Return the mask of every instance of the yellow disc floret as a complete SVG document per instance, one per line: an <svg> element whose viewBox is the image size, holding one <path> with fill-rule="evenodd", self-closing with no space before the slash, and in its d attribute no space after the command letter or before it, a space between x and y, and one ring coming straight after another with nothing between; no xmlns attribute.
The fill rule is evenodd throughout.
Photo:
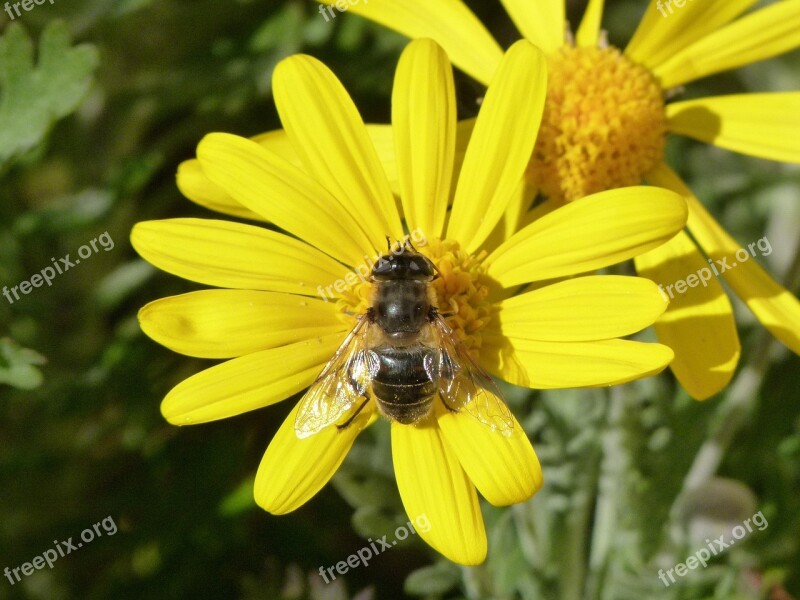
<svg viewBox="0 0 800 600"><path fill-rule="evenodd" d="M457 336L467 348L475 352L480 349L482 341L481 332L492 314L492 304L488 299L489 293L488 280L483 263L484 252L477 256L470 255L461 249L457 241L435 239L423 244L416 244L417 250L429 258L437 268L437 276L431 283L432 301ZM352 316L364 314L371 305L374 285L368 281L357 284L341 294L337 306L343 315Z"/></svg>
<svg viewBox="0 0 800 600"><path fill-rule="evenodd" d="M543 195L559 202L568 202L596 192L640 183L642 177L662 159L665 141L666 122L662 90L653 76L647 69L631 61L614 48L581 48L565 46L549 57L548 91L542 123L529 167L529 173Z"/></svg>
<svg viewBox="0 0 800 600"><path fill-rule="evenodd" d="M446 317L447 322L467 348L477 351L482 344L481 331L492 316L492 303L488 300L489 290L489 281L483 261L485 251L474 257L460 248L458 242L447 240L435 240L419 250L431 259L439 271L439 277L433 281L432 286L439 311Z"/></svg>

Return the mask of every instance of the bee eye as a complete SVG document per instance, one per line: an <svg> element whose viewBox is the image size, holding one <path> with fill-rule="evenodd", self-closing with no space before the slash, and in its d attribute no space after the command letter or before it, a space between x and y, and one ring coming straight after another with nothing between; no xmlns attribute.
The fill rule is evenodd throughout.
<svg viewBox="0 0 800 600"><path fill-rule="evenodd" d="M415 315L418 315L422 313L423 309L423 308L422 304L419 303L414 306L414 311Z"/></svg>

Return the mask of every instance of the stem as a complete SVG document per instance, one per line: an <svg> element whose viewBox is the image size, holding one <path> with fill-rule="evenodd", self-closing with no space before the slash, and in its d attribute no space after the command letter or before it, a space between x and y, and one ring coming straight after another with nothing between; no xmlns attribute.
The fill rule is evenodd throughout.
<svg viewBox="0 0 800 600"><path fill-rule="evenodd" d="M595 524L592 537L589 565L590 572L586 589L586 599L600 598L607 569L607 559L616 527L619 495L622 490L622 474L627 465L622 446L620 426L625 406L625 390L618 386L610 389L609 409L607 414L606 429L603 439L603 455L598 478L598 498L595 510Z"/></svg>
<svg viewBox="0 0 800 600"><path fill-rule="evenodd" d="M584 559L588 520L588 512L583 505L587 503L586 490L581 490L576 494L575 503L579 505L567 520L568 532L565 536L564 550L560 557L559 568L560 574L559 581L561 588L560 599L565 600L580 600L585 579L586 567Z"/></svg>
<svg viewBox="0 0 800 600"><path fill-rule="evenodd" d="M769 357L774 344L770 334L765 330L760 336L752 363L745 366L736 378L724 403L720 405L718 413L722 418L709 437L701 446L684 480L682 495L701 486L717 472L723 458L741 427L755 408L760 387L771 362Z"/></svg>
<svg viewBox="0 0 800 600"><path fill-rule="evenodd" d="M587 545L590 535L591 518L595 507L595 501L603 458L603 445L598 444L583 455L582 459L583 463L578 471L586 474L578 478L573 503L574 509L566 520L568 530L562 545L563 552L558 553L561 591L560 596L561 600L579 600L584 597L588 578ZM593 426L598 426L609 421L609 415L611 400L606 398L604 412ZM616 387L612 392L612 399L617 391Z"/></svg>

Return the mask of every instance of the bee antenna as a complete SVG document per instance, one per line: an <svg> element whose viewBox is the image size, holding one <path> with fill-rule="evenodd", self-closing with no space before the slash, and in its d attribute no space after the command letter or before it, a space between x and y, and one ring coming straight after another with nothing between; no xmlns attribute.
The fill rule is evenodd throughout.
<svg viewBox="0 0 800 600"><path fill-rule="evenodd" d="M386 238L387 244L387 252L391 253L391 241L389 236L387 234Z"/></svg>
<svg viewBox="0 0 800 600"><path fill-rule="evenodd" d="M416 253L419 253L419 251L415 248L411 242L410 237L407 236L405 240L406 245L412 250Z"/></svg>

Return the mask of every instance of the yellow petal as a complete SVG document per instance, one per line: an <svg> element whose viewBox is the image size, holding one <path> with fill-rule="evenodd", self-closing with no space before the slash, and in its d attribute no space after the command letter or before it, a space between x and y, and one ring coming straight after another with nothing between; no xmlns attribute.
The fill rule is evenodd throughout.
<svg viewBox="0 0 800 600"><path fill-rule="evenodd" d="M393 194L400 195L400 187L393 132L391 125L368 124L366 126L368 134L377 153L379 159L390 185Z"/></svg>
<svg viewBox="0 0 800 600"><path fill-rule="evenodd" d="M529 210L524 214L522 216L519 223L518 230L521 230L540 218L559 208L562 204L549 198L537 204L534 208Z"/></svg>
<svg viewBox="0 0 800 600"><path fill-rule="evenodd" d="M254 141L226 133L213 133L205 136L198 146L198 158L204 171L212 181L224 189L240 203L291 234L305 241L346 264L353 265L363 263L363 257L371 251L369 238L357 220L352 218L338 200L304 171L265 149Z"/></svg>
<svg viewBox="0 0 800 600"><path fill-rule="evenodd" d="M282 158L298 168L302 168L303 164L300 158L297 154L291 141L283 128L259 134L250 138L267 150L278 155Z"/></svg>
<svg viewBox="0 0 800 600"><path fill-rule="evenodd" d="M586 342L548 342L528 340L516 337L493 338L487 334L481 349L481 362L495 375L513 384L536 389L592 387L615 385L656 374L665 368L674 356L672 350L663 345L616 339Z"/></svg>
<svg viewBox="0 0 800 600"><path fill-rule="evenodd" d="M374 250L385 248L387 235L394 239L402 239L403 233L393 194L360 115L345 89L333 73L319 61L307 55L294 55L280 62L274 71L273 82L275 101L283 124L306 170L339 201L369 236Z"/></svg>
<svg viewBox="0 0 800 600"><path fill-rule="evenodd" d="M488 236L501 218L522 179L532 152L542 115L546 91L546 61L541 52L527 41L521 40L509 49L488 89L471 136L456 189L447 237L459 240L467 252L474 252Z"/></svg>
<svg viewBox="0 0 800 600"><path fill-rule="evenodd" d="M374 146L391 188L394 195L399 196L399 184L396 166L395 151L391 125L386 124L365 124L367 133ZM304 163L298 155L290 138L284 129L277 129L260 134L250 138L269 151L279 156L299 168L305 170Z"/></svg>
<svg viewBox="0 0 800 600"><path fill-rule="evenodd" d="M509 298L500 303L497 321L492 321L504 334L532 340L549 341L587 341L608 339L632 334L652 324L666 310L667 304L655 284L644 278L621 276L588 276L567 280Z"/></svg>
<svg viewBox="0 0 800 600"><path fill-rule="evenodd" d="M263 217L244 207L205 175L196 158L182 162L179 166L177 176L177 185L184 196L196 203L218 212L252 220L264 221ZM396 165L394 144L391 125L366 124L367 132L374 145L391 187L393 193L399 195L399 183ZM303 165L285 131L281 129L259 134L250 138L269 151L276 154L296 167L302 168ZM470 128L465 139L461 143L461 157L465 148Z"/></svg>
<svg viewBox="0 0 800 600"><path fill-rule="evenodd" d="M202 170L198 159L192 159L182 162L179 166L177 176L177 184L182 193L188 198L194 202L215 211L239 217L261 221L265 220L262 216L246 208L236 201L225 191L211 181ZM296 166L301 166L300 160L295 153L290 141L283 130L272 130L249 138Z"/></svg>
<svg viewBox="0 0 800 600"><path fill-rule="evenodd" d="M671 132L684 135L730 150L771 160L800 163L800 129L796 121L800 113L800 92L780 93L747 94L698 99L667 105L668 126Z"/></svg>
<svg viewBox="0 0 800 600"><path fill-rule="evenodd" d="M476 119L472 118L462 120L457 122L456 144L453 176L451 181L457 182L459 178L467 148L475 125ZM453 198L455 191L455 186L451 184L451 193L450 204L452 204Z"/></svg>
<svg viewBox="0 0 800 600"><path fill-rule="evenodd" d="M372 141L390 184L393 193L399 195L399 183L396 165L394 142L391 125L373 124L366 124L368 135ZM252 139L271 152L278 155L299 168L303 168L303 164L295 151L290 139L284 129L266 132L253 137Z"/></svg>
<svg viewBox="0 0 800 600"><path fill-rule="evenodd" d="M475 487L470 481L452 451L445 444L435 419L429 418L426 422L416 426L392 423L392 452L396 479L405 510L412 520L423 519L431 526L425 531L418 527L418 534L435 549L453 562L466 565L477 565L484 561L487 551L487 539Z"/></svg>
<svg viewBox="0 0 800 600"><path fill-rule="evenodd" d="M692 43L719 29L743 13L759 0L689 0L681 7L664 0L651 0L646 12L625 51L628 57L650 69L657 67Z"/></svg>
<svg viewBox="0 0 800 600"><path fill-rule="evenodd" d="M662 86L667 89L713 74L750 64L782 54L800 46L800 0L786 0L777 2L750 14L714 32L674 54L671 58L652 69Z"/></svg>
<svg viewBox="0 0 800 600"><path fill-rule="evenodd" d="M314 435L301 439L296 436L294 427L297 405L289 414L273 438L264 455L257 472L254 488L254 496L257 504L272 514L286 514L300 507L313 497L332 477L343 461L358 434L370 424L374 411L370 402L349 426L341 430L331 426Z"/></svg>
<svg viewBox="0 0 800 600"><path fill-rule="evenodd" d="M446 445L454 452L465 472L481 494L493 505L504 506L527 501L542 487L543 476L540 464L533 448L522 426L514 418L514 428L510 436L493 430L464 412L451 412L437 402L437 417Z"/></svg>
<svg viewBox="0 0 800 600"><path fill-rule="evenodd" d="M646 177L653 183L671 188L685 196L689 207L689 230L705 253L714 260L715 267L726 280L734 291L748 306L762 324L777 338L795 353L800 353L800 303L794 295L779 284L756 262L755 255L761 253L769 254L773 251L766 236L745 246L738 244L708 212L675 173L664 164Z"/></svg>
<svg viewBox="0 0 800 600"><path fill-rule="evenodd" d="M598 44L604 6L604 0L589 0L588 4L576 35L576 41L578 46L583 47L596 47Z"/></svg>
<svg viewBox="0 0 800 600"><path fill-rule="evenodd" d="M248 209L235 200L224 190L212 182L203 171L197 159L190 159L182 162L179 166L176 178L178 188L185 197L194 202L211 210L238 217L252 220L263 221L263 217Z"/></svg>
<svg viewBox="0 0 800 600"><path fill-rule="evenodd" d="M146 260L160 269L186 279L211 286L285 292L306 295L321 294L320 290L342 277L346 268L309 245L285 235L254 226L216 220L200 219L169 219L165 220L140 222L135 225L131 234L131 242L135 250Z"/></svg>
<svg viewBox="0 0 800 600"><path fill-rule="evenodd" d="M538 188L530 183L527 178L523 178L516 187L502 217L492 232L482 244L482 248L488 252L496 248L521 229L521 224L527 215L528 209L532 204L538 192Z"/></svg>
<svg viewBox="0 0 800 600"><path fill-rule="evenodd" d="M564 45L564 41L566 27L565 6L564 0L501 0L515 24L524 37L533 43L546 53L551 54Z"/></svg>
<svg viewBox="0 0 800 600"><path fill-rule="evenodd" d="M333 355L344 338L344 333L337 333L258 352L230 360L200 372L181 382L170 391L162 402L161 411L166 420L175 425L186 425L207 422L226 418L264 407L287 398L309 386L321 371L323 366Z"/></svg>
<svg viewBox="0 0 800 600"><path fill-rule="evenodd" d="M455 65L482 83L488 84L502 56L502 50L479 20L461 0L439 0L432 2L425 0L370 0L348 4L348 11L365 17L411 38L431 38L443 47ZM338 0L323 0L324 4L335 6Z"/></svg>
<svg viewBox="0 0 800 600"><path fill-rule="evenodd" d="M687 212L685 200L673 192L652 187L638 186L607 191L591 195L557 209L541 217L523 229L494 251L486 260L489 275L504 287L593 271L622 261L654 248L674 236L686 224Z"/></svg>
<svg viewBox="0 0 800 600"><path fill-rule="evenodd" d="M449 199L456 140L456 106L452 70L446 54L435 42L423 38L409 44L401 56L396 72L392 98L392 118L403 209L410 230L419 229L428 237L441 238Z"/></svg>
<svg viewBox="0 0 800 600"><path fill-rule="evenodd" d="M658 283L669 300L667 312L654 325L660 341L674 350L676 356L670 367L685 390L695 399L703 400L719 392L730 382L739 359L740 347L731 305L726 294L709 265L686 233L682 232L665 244L634 259L638 273Z"/></svg>
<svg viewBox="0 0 800 600"><path fill-rule="evenodd" d="M150 302L141 309L138 316L142 330L152 339L176 352L202 358L231 358L312 338L345 331L347 326L338 320L335 303L298 295L245 290L202 290Z"/></svg>

